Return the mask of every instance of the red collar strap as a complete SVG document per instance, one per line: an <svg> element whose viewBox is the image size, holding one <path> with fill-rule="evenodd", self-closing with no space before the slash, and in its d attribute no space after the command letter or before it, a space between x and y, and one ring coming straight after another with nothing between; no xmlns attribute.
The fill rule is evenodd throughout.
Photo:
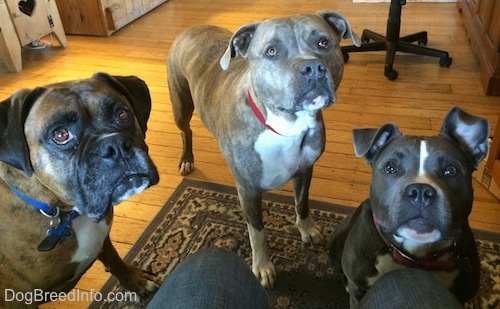
<svg viewBox="0 0 500 309"><path fill-rule="evenodd" d="M457 237L451 246L433 253L431 253L424 257L420 258L413 257L404 253L385 238L381 231L375 216L373 216L375 226L380 236L387 246L392 255L393 260L397 263L406 267L416 268L429 271L444 271L451 272L455 270L460 269L468 272L472 271L470 261L467 257L463 258L455 257L454 249L456 248L457 242ZM450 253L450 259L442 261L437 260L446 253Z"/></svg>
<svg viewBox="0 0 500 309"><path fill-rule="evenodd" d="M269 130L279 135L282 135L274 129L274 128L267 124L264 116L257 106L251 95L250 90L248 90L247 93L247 98L252 109L255 115L262 124Z"/></svg>

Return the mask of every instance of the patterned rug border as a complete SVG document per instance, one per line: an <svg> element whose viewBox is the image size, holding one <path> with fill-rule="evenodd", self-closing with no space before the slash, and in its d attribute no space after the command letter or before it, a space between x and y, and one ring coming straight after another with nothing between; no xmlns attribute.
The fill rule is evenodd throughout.
<svg viewBox="0 0 500 309"><path fill-rule="evenodd" d="M155 231L157 226L162 222L165 215L168 214L185 191L189 187L214 191L222 194L237 195L236 187L232 186L194 179L184 178L179 184L164 205L143 232L127 254L125 255L124 260L130 263L139 254L151 235ZM339 214L346 215L354 211L355 207L351 207L314 200L310 200L311 209L322 211L334 211ZM293 196L267 192L263 196L263 201L270 200L277 203L293 205L294 201ZM500 243L500 235L492 232L477 229L473 229L474 235L478 238L498 244ZM117 283L116 277L111 276L99 291L104 295L111 291ZM95 308L100 308L101 302L95 301L89 307L90 309ZM234 206L239 208L239 205Z"/></svg>
<svg viewBox="0 0 500 309"><path fill-rule="evenodd" d="M174 205L175 201L182 195L186 188L191 187L206 189L232 195L237 195L236 187L232 186L188 178L184 178L155 217L144 231L123 260L130 262L140 251L143 246L143 242L147 241L151 233L154 232L155 228L162 220L164 214L169 212ZM325 210L330 210L334 207L336 212L346 215L353 211L356 208L336 204L332 204L315 200L310 200L310 206L312 209ZM278 203L287 204L293 204L295 199L291 196L267 192L263 194L263 201L267 200L271 200ZM239 205L234 206L239 207Z"/></svg>

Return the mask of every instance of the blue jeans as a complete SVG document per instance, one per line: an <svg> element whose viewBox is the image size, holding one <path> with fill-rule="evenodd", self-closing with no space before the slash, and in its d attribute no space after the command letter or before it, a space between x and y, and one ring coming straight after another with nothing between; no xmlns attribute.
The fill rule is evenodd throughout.
<svg viewBox="0 0 500 309"><path fill-rule="evenodd" d="M447 290L444 286L428 273L425 271L409 268L404 268L396 270L390 271L377 280L360 301L360 308L378 309L397 308L412 308L425 309L442 308L451 309L463 307L451 292Z"/></svg>
<svg viewBox="0 0 500 309"><path fill-rule="evenodd" d="M248 265L237 254L225 249L211 248L204 248L191 255L174 269L167 277L149 304L147 308L156 309L162 308L189 309L201 308L205 309L216 308L220 309L239 308L257 309L270 307L267 293L256 278Z"/></svg>
<svg viewBox="0 0 500 309"><path fill-rule="evenodd" d="M252 272L249 266L236 254L226 249L212 248L204 248L191 255L174 269L167 277L149 304L147 309L161 309L165 308L184 309L209 309L213 308L222 309L251 309L270 308L267 292L261 285ZM463 308L451 293L428 273L417 269L405 268L389 272L380 278L368 291L360 303L360 308L376 309L405 308L417 308L421 309L432 308Z"/></svg>

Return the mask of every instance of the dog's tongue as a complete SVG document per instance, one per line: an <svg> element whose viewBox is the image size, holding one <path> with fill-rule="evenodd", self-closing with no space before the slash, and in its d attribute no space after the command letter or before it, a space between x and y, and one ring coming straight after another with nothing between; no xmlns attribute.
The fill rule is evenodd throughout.
<svg viewBox="0 0 500 309"><path fill-rule="evenodd" d="M416 242L425 243L429 243L437 241L441 239L441 234L437 228L433 225L421 219L416 219L408 222L404 225L400 227L397 231L398 235Z"/></svg>

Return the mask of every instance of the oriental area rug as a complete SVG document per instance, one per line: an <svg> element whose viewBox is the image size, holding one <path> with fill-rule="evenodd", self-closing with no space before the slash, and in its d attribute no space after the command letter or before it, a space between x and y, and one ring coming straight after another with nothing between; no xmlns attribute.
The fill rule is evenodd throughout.
<svg viewBox="0 0 500 309"><path fill-rule="evenodd" d="M251 266L251 253L247 229L234 187L199 181L185 178L127 255L124 260L157 275L161 282L182 261L189 255L204 247L223 247L235 252ZM348 295L343 288L341 276L334 271L330 263L326 247L303 244L295 224L295 213L292 197L268 193L263 196L263 213L268 239L270 254L278 273L278 281L273 290L268 291L273 308L348 308ZM500 308L500 235L483 231L474 230L481 262L481 285L479 294L467 304L466 308ZM321 225L327 238L343 218L355 209L349 207L314 201L310 201L311 212L317 224ZM153 295L148 295L134 302L93 302L89 308L145 308ZM112 276L101 290L102 295L124 291Z"/></svg>

